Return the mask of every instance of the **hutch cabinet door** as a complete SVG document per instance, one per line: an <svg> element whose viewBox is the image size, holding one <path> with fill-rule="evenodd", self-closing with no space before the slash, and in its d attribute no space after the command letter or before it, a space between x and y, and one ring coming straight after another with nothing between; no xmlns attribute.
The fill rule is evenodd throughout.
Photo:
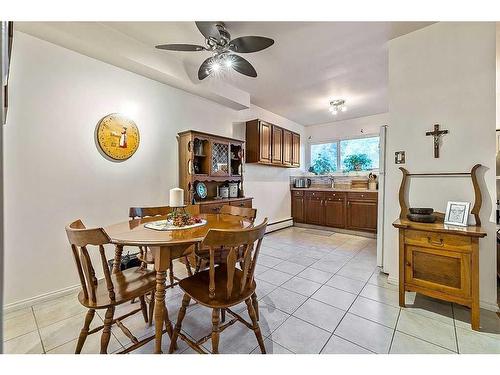
<svg viewBox="0 0 500 375"><path fill-rule="evenodd" d="M367 231L376 232L377 228L377 201L361 201L349 200L347 204L347 228L350 229Z"/></svg>
<svg viewBox="0 0 500 375"><path fill-rule="evenodd" d="M293 149L292 132L288 130L284 129L283 132L283 164L288 166L292 165L292 157Z"/></svg>
<svg viewBox="0 0 500 375"><path fill-rule="evenodd" d="M272 155L272 163L278 164L282 164L283 162L283 129L277 126L273 125L272 128L272 145L271 149Z"/></svg>
<svg viewBox="0 0 500 375"><path fill-rule="evenodd" d="M259 130L260 146L260 162L271 162L271 147L272 131L271 129L272 125L266 123L261 121L259 125L260 131Z"/></svg>
<svg viewBox="0 0 500 375"><path fill-rule="evenodd" d="M345 198L327 197L325 200L325 225L330 227L345 228Z"/></svg>
<svg viewBox="0 0 500 375"><path fill-rule="evenodd" d="M306 223L316 225L323 225L324 221L324 213L323 198L319 197L307 197L305 200L305 207Z"/></svg>
<svg viewBox="0 0 500 375"><path fill-rule="evenodd" d="M218 141L211 141L211 169L210 174L213 176L228 176L230 172L230 145L228 142Z"/></svg>
<svg viewBox="0 0 500 375"><path fill-rule="evenodd" d="M296 167L300 167L300 135L296 133L292 133L292 165Z"/></svg>
<svg viewBox="0 0 500 375"><path fill-rule="evenodd" d="M304 212L304 199L303 192L297 191L292 191L292 216L294 221L297 222L301 223L305 221Z"/></svg>
<svg viewBox="0 0 500 375"><path fill-rule="evenodd" d="M406 245L405 250L405 280L406 284L413 285L451 295L467 298L471 296L470 274L471 270L471 253L457 252L446 250L439 250L430 248Z"/></svg>

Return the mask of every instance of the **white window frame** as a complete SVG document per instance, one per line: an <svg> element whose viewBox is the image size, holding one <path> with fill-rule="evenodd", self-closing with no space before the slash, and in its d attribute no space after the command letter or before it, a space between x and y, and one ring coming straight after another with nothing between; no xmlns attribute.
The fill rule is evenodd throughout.
<svg viewBox="0 0 500 375"><path fill-rule="evenodd" d="M311 166L311 145L318 145L330 143L337 143L337 171L330 174L334 175L344 175L347 173L342 172L340 161L340 142L346 140L360 139L377 137L381 138L379 133L370 133L372 134L367 134L350 136L338 138L327 139L312 141L308 141L306 159L307 171ZM371 168L373 169L360 171L361 172L367 172L365 173L373 172L377 172L380 168Z"/></svg>

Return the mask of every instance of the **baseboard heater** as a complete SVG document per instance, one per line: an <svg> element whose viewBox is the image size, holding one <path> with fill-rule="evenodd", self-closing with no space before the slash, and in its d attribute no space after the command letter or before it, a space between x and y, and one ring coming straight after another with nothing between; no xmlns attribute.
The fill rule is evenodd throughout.
<svg viewBox="0 0 500 375"><path fill-rule="evenodd" d="M293 218L287 218L289 219L285 219L268 223L267 230L266 228L266 233L270 233L279 230L293 226Z"/></svg>

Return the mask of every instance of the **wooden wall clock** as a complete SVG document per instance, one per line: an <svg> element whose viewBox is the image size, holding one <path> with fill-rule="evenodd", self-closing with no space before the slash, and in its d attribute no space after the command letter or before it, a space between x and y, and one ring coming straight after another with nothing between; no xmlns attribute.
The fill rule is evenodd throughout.
<svg viewBox="0 0 500 375"><path fill-rule="evenodd" d="M123 161L129 158L135 153L139 146L140 140L139 131L135 122L122 115L116 113L112 113L101 119L97 125L96 130L96 136L98 145L100 149L105 155L113 160Z"/></svg>

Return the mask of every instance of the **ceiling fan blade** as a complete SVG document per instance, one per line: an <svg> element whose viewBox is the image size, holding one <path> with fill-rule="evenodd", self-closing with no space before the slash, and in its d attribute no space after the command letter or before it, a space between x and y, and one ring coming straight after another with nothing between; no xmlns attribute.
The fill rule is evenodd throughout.
<svg viewBox="0 0 500 375"><path fill-rule="evenodd" d="M239 37L234 39L230 41L230 45L229 49L235 52L240 53L247 53L256 52L267 48L274 44L274 40L269 38L257 36L245 36L243 37Z"/></svg>
<svg viewBox="0 0 500 375"><path fill-rule="evenodd" d="M197 21L195 23L200 32L201 32L206 39L214 39L220 42L221 36L215 22Z"/></svg>
<svg viewBox="0 0 500 375"><path fill-rule="evenodd" d="M206 78L211 73L210 68L210 63L211 65L215 57L209 57L201 64L199 69L198 72L198 76L199 80L202 80Z"/></svg>
<svg viewBox="0 0 500 375"><path fill-rule="evenodd" d="M245 59L237 55L235 55L231 54L232 64L232 68L236 71L244 75L252 77L257 77L257 73L253 66Z"/></svg>
<svg viewBox="0 0 500 375"><path fill-rule="evenodd" d="M186 44L165 44L163 45L158 45L154 48L165 50L176 51L201 51L206 50L206 48L202 46L198 45Z"/></svg>

